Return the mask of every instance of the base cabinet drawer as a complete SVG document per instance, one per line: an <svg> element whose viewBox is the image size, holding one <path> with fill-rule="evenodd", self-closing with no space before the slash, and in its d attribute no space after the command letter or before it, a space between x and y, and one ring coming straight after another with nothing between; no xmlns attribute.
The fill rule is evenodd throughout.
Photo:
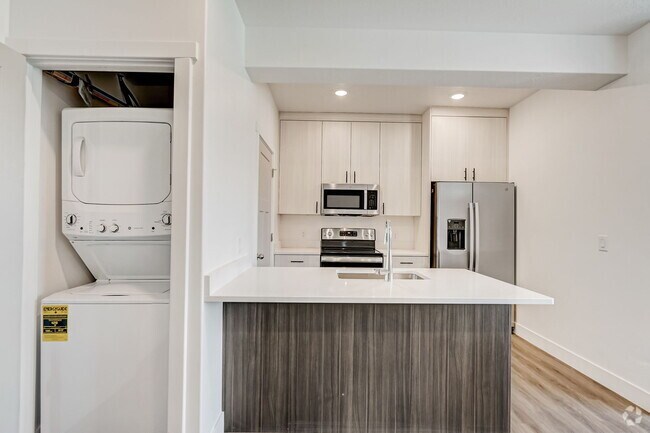
<svg viewBox="0 0 650 433"><path fill-rule="evenodd" d="M393 259L393 268L429 268L429 262L428 257L424 256L394 256Z"/></svg>
<svg viewBox="0 0 650 433"><path fill-rule="evenodd" d="M320 267L320 255L298 255L276 254L275 257L275 267Z"/></svg>

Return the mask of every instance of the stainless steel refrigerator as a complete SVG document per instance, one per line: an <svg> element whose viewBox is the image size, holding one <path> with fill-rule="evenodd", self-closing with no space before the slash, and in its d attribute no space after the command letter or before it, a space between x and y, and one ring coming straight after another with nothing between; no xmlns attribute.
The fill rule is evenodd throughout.
<svg viewBox="0 0 650 433"><path fill-rule="evenodd" d="M447 268L465 268L510 283L515 284L515 183L467 182L433 182L432 187L432 224L431 235L432 239L431 254L432 267Z"/></svg>

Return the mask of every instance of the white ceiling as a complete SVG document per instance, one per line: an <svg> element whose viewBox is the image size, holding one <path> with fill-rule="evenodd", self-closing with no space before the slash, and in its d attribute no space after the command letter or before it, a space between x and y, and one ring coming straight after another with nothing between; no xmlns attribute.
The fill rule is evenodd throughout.
<svg viewBox="0 0 650 433"><path fill-rule="evenodd" d="M509 108L536 91L531 89L467 88L407 86L383 86L311 84L271 84L270 88L279 111L308 112L330 112L420 114L432 106L486 107L497 108ZM467 96L458 102L450 99L450 95L461 92ZM334 91L340 88L346 89L349 93L344 97L334 96Z"/></svg>
<svg viewBox="0 0 650 433"><path fill-rule="evenodd" d="M236 0L246 26L384 29L400 29L477 32L512 32L523 33L624 35L632 32L650 20L650 0L645 0Z"/></svg>

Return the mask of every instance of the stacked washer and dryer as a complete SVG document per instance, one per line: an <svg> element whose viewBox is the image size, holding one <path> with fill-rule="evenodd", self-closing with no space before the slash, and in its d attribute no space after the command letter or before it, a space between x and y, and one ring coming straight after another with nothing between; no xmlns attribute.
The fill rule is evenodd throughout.
<svg viewBox="0 0 650 433"><path fill-rule="evenodd" d="M41 345L41 433L157 433L166 432L169 323L169 286L171 221L171 158L172 110L139 108L77 108L63 110L62 118L62 231L95 278L95 282L51 295L42 301L43 325Z"/></svg>

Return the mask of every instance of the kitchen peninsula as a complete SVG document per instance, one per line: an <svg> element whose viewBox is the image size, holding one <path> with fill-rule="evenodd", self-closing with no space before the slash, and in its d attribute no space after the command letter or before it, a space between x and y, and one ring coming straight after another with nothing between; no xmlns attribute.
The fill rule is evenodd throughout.
<svg viewBox="0 0 650 433"><path fill-rule="evenodd" d="M471 431L510 432L510 308L512 304L553 304L552 298L476 273L460 269L417 269L396 271L394 281L388 283L365 270L338 270L330 268L252 268L208 296L208 301L224 303L223 320L223 399L226 432L316 431L321 432Z"/></svg>

